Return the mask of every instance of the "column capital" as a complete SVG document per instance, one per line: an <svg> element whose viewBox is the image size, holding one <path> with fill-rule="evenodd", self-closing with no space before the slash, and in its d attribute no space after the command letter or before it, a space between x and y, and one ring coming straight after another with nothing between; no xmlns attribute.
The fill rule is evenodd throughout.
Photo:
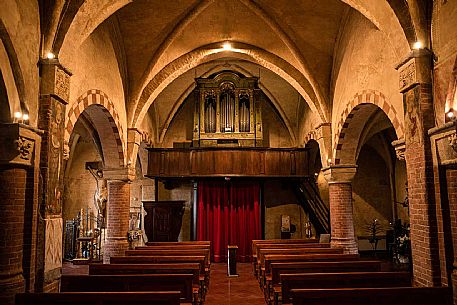
<svg viewBox="0 0 457 305"><path fill-rule="evenodd" d="M392 142L391 144L394 148L396 153L396 156L398 160L405 160L405 154L406 148L405 139L400 139Z"/></svg>
<svg viewBox="0 0 457 305"><path fill-rule="evenodd" d="M18 123L7 123L5 124L0 124L0 164L11 164L27 166L37 166L40 158L41 142L42 131L26 125Z"/></svg>
<svg viewBox="0 0 457 305"><path fill-rule="evenodd" d="M69 102L70 96L70 78L72 73L62 65L60 63L58 59L41 59L40 62L40 70L41 75L40 88L40 95L49 95L55 98L65 105Z"/></svg>
<svg viewBox="0 0 457 305"><path fill-rule="evenodd" d="M323 168L322 171L326 180L327 180L329 184L338 183L351 183L357 171L357 165L347 164L340 164L338 165L334 165L327 167Z"/></svg>
<svg viewBox="0 0 457 305"><path fill-rule="evenodd" d="M425 84L432 84L432 73L431 73L433 66L433 54L430 50L426 49L421 49L417 50L413 50L398 63L394 68L399 71L399 91L403 93L409 90L415 85L420 83Z"/></svg>
<svg viewBox="0 0 457 305"><path fill-rule="evenodd" d="M104 168L103 171L103 178L109 181L121 181L130 182L134 180L135 180L135 168L130 166L126 167L116 168Z"/></svg>

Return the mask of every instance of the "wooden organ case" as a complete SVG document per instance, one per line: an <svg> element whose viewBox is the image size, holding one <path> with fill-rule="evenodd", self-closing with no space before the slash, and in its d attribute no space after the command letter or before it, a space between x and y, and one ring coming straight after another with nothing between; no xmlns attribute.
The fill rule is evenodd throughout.
<svg viewBox="0 0 457 305"><path fill-rule="evenodd" d="M258 86L258 77L244 77L234 72L224 71L211 78L197 78L195 91L196 101L194 117L193 142L193 147L228 147L262 147L263 143L261 109L261 92Z"/></svg>

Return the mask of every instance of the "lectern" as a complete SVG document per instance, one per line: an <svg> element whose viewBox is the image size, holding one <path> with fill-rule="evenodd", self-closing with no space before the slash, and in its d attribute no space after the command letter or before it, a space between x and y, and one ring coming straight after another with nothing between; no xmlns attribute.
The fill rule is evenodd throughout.
<svg viewBox="0 0 457 305"><path fill-rule="evenodd" d="M238 275L236 269L236 254L238 247L239 246L233 245L228 245L228 276L231 277L237 277Z"/></svg>

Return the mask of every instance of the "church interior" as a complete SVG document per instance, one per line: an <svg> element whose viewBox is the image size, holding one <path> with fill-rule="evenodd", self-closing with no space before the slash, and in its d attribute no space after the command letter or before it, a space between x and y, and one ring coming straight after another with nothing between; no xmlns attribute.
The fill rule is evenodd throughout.
<svg viewBox="0 0 457 305"><path fill-rule="evenodd" d="M0 266L0 305L57 304L260 304L374 304L457 304L457 0L54 0L0 0Z"/></svg>

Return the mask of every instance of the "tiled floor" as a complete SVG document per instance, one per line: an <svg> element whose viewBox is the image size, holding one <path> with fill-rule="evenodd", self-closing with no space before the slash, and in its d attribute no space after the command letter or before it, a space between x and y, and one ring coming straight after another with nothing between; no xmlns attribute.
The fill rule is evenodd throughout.
<svg viewBox="0 0 457 305"><path fill-rule="evenodd" d="M263 295L258 283L252 272L252 265L249 263L238 263L237 268L239 277L227 277L227 264L217 263L213 263L211 266L211 272L210 287L206 298L205 305L265 305Z"/></svg>

